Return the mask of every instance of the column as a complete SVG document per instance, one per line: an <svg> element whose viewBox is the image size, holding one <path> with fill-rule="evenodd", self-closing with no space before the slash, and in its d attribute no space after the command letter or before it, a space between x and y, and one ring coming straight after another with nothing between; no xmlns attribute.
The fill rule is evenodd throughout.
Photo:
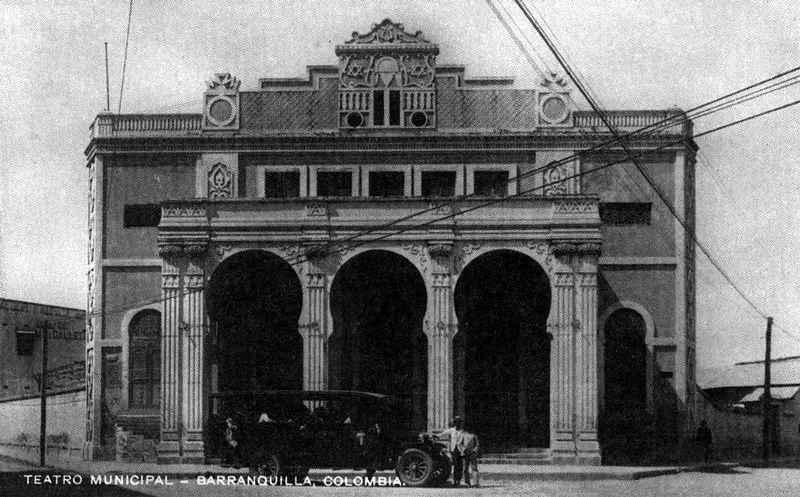
<svg viewBox="0 0 800 497"><path fill-rule="evenodd" d="M554 262L553 303L548 326L553 336L551 350L551 441L552 455L554 464L574 464L577 453L575 434L575 407L576 399L574 366L575 362L575 337L576 331L574 290L575 280L572 267L572 258L576 247L571 244L557 244L552 248L556 258Z"/></svg>
<svg viewBox="0 0 800 497"><path fill-rule="evenodd" d="M306 270L306 278L304 288L304 308L300 319L299 330L304 342L303 365L303 390L327 390L327 363L326 344L329 327L327 321L327 310L328 300L326 275L318 259L312 259L305 264Z"/></svg>
<svg viewBox="0 0 800 497"><path fill-rule="evenodd" d="M450 266L451 244L434 244L428 248L432 259L430 285L428 289L428 326L426 330L428 341L428 431L436 431L444 429L448 426L453 410L453 338L457 328L454 306Z"/></svg>
<svg viewBox="0 0 800 497"><path fill-rule="evenodd" d="M203 431L206 412L203 385L204 359L204 345L206 325L205 300L205 285L204 259L206 247L202 245L189 245L183 248L188 259L184 281L183 302L183 321L179 329L183 335L182 368L183 377L182 444L182 463L204 463L205 457L203 438Z"/></svg>
<svg viewBox="0 0 800 497"><path fill-rule="evenodd" d="M179 327L181 319L181 279L179 261L180 247L169 245L159 247L159 252L163 259L162 266L162 299L163 303L161 357L161 393L160 405L161 415L161 433L158 454L158 463L179 463L181 450L180 445L181 434L180 419L180 410L181 402L179 397L180 385L180 340Z"/></svg>
<svg viewBox="0 0 800 497"><path fill-rule="evenodd" d="M577 318L580 325L576 346L577 406L579 410L577 418L577 446L578 464L600 465L600 449L598 439L598 345L597 317L598 313L597 290L597 267L600 245L592 243L578 245L575 264L577 271L576 291L577 303Z"/></svg>

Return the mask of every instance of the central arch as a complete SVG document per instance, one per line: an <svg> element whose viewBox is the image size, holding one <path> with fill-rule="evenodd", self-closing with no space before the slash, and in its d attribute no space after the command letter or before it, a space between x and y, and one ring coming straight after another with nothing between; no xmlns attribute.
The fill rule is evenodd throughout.
<svg viewBox="0 0 800 497"><path fill-rule="evenodd" d="M369 391L400 396L410 401L412 409L412 424L419 429L425 429L427 411L427 339L423 332L423 322L427 301L425 284L417 269L405 258L392 252L380 250L372 250L358 255L346 262L336 274L331 287L330 299L334 330L329 340L329 388L334 389Z"/></svg>
<svg viewBox="0 0 800 497"><path fill-rule="evenodd" d="M544 270L533 259L512 250L496 250L478 257L463 270L457 283L454 298L459 327L454 343L454 396L456 413L464 416L480 435L483 446L490 450L506 450L521 447L550 447L550 341L546 326L551 300L549 280Z"/></svg>

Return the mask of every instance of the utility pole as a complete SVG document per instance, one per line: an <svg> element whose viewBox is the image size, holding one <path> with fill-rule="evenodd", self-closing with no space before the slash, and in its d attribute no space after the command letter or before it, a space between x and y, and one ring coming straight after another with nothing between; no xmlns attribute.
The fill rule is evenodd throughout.
<svg viewBox="0 0 800 497"><path fill-rule="evenodd" d="M771 431L771 415L772 411L771 392L771 337L773 318L768 316L767 321L766 346L764 372L764 391L762 400L763 404L763 412L764 416L763 423L763 459L765 463L769 463L770 455Z"/></svg>
<svg viewBox="0 0 800 497"><path fill-rule="evenodd" d="M49 327L47 321L44 321L41 332L42 334L42 349L41 372L40 389L41 393L40 416L40 466L45 466L46 447L46 427L47 375L48 351L48 333Z"/></svg>

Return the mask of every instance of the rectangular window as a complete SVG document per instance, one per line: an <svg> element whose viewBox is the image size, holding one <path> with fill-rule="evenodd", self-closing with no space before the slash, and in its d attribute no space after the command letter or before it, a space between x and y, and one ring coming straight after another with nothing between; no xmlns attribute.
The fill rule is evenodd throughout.
<svg viewBox="0 0 800 497"><path fill-rule="evenodd" d="M33 356L36 339L36 334L34 331L24 330L18 330L16 333L16 351L18 356Z"/></svg>
<svg viewBox="0 0 800 497"><path fill-rule="evenodd" d="M384 91L380 90L375 90L373 97L373 124L376 126L384 126Z"/></svg>
<svg viewBox="0 0 800 497"><path fill-rule="evenodd" d="M509 172L505 171L491 171L479 170L474 172L474 191L475 195L484 196L506 196L508 193Z"/></svg>
<svg viewBox="0 0 800 497"><path fill-rule="evenodd" d="M371 171L369 174L369 195L375 197L383 197L404 196L405 174L401 171Z"/></svg>
<svg viewBox="0 0 800 497"><path fill-rule="evenodd" d="M421 174L421 196L454 196L456 183L456 171L423 171Z"/></svg>
<svg viewBox="0 0 800 497"><path fill-rule="evenodd" d="M393 90L389 92L389 126L400 126L400 90Z"/></svg>
<svg viewBox="0 0 800 497"><path fill-rule="evenodd" d="M300 171L270 172L265 172L265 198L292 198L300 196Z"/></svg>
<svg viewBox="0 0 800 497"><path fill-rule="evenodd" d="M352 196L352 184L353 176L350 171L317 171L317 196L321 197L336 196Z"/></svg>
<svg viewBox="0 0 800 497"><path fill-rule="evenodd" d="M619 202L617 203L600 203L599 210L601 220L604 224L611 225L647 225L651 224L651 203Z"/></svg>
<svg viewBox="0 0 800 497"><path fill-rule="evenodd" d="M133 204L124 206L124 228L147 227L156 227L160 224L161 209L160 205L156 204Z"/></svg>

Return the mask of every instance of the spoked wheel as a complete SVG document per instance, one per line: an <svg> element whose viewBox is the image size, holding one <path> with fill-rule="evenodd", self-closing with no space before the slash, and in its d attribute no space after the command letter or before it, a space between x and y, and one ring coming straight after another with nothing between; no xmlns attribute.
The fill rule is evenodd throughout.
<svg viewBox="0 0 800 497"><path fill-rule="evenodd" d="M250 468L251 475L255 476L278 477L281 473L281 466L280 461L277 455L273 453L267 453L259 457L256 466Z"/></svg>
<svg viewBox="0 0 800 497"><path fill-rule="evenodd" d="M396 469L398 476L404 485L414 487L423 486L430 483L434 473L434 465L432 457L424 451L416 448L409 448L402 453L397 462Z"/></svg>

